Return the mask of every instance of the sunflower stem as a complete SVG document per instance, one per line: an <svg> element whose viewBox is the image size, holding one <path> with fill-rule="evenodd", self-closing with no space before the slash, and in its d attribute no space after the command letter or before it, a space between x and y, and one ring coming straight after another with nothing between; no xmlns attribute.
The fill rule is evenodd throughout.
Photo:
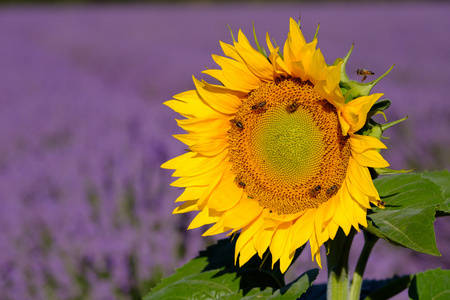
<svg viewBox="0 0 450 300"><path fill-rule="evenodd" d="M328 249L329 253L327 256L328 276L327 299L332 300L347 300L349 291L348 270L348 261L351 245L356 231L352 228L347 237L341 228L339 229L334 240L330 240L328 243Z"/></svg>
<svg viewBox="0 0 450 300"><path fill-rule="evenodd" d="M375 244L379 238L372 234L365 231L364 232L365 243L359 258L353 275L351 287L350 292L349 300L359 300L363 281L363 277L366 266L371 252Z"/></svg>

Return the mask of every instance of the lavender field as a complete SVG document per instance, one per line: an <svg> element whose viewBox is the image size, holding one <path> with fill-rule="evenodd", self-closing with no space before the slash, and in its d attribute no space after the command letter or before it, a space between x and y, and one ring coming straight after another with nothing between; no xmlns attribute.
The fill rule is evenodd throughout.
<svg viewBox="0 0 450 300"><path fill-rule="evenodd" d="M171 215L179 190L170 187L171 173L158 167L165 161L182 153L185 147L170 136L180 132L174 119L180 117L161 104L177 93L193 88L192 77L207 78L199 73L206 67L215 68L211 53L221 54L219 41L232 42L227 24L236 32L240 27L251 38L251 21L254 21L259 39L264 40L266 30L282 45L288 31L288 18L302 16L302 29L309 41L320 22L319 45L328 63L345 55L353 42L356 46L348 64L349 76L358 79L353 70L364 67L380 75L395 63L394 70L373 90L385 94L393 103L386 115L389 122L409 115L407 121L385 132L391 138L385 142L389 149L382 153L395 169L438 170L450 167L450 102L447 95L450 78L449 3L358 4L256 4L210 4L108 6L0 7L0 229L0 300L19 299L139 299L163 276L171 274L175 268L192 258L212 240L200 237L204 229L185 231L193 215ZM366 277L374 279L439 267L450 269L450 222L440 219L435 222L438 245L443 257L433 257L394 247L383 241L378 242L367 268ZM305 254L290 271L317 266ZM362 240L359 234L353 258L354 264ZM319 280L326 280L322 271Z"/></svg>

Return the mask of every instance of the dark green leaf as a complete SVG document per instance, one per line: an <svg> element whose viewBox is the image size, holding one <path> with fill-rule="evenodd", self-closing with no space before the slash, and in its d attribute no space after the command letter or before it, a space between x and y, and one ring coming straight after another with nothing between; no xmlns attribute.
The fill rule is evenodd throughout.
<svg viewBox="0 0 450 300"><path fill-rule="evenodd" d="M311 299L318 300L326 300L327 298L327 284L317 284L310 287L300 298L300 300L313 300Z"/></svg>
<svg viewBox="0 0 450 300"><path fill-rule="evenodd" d="M447 183L449 179L449 173L447 171L419 174L403 174L385 177L374 180L374 183L379 193L381 198L386 204L386 209L382 209L374 208L372 213L368 216L368 231L394 244L409 248L416 251L433 255L440 255L436 245L433 223L435 219L436 211L439 211L445 203L444 193L448 193L448 188L441 185Z"/></svg>
<svg viewBox="0 0 450 300"><path fill-rule="evenodd" d="M437 211L443 214L450 214L450 174L448 170L442 170L444 171L432 172L431 173L427 172L423 173L423 177L424 177L430 180L441 187L441 193L445 200L443 203L439 204Z"/></svg>
<svg viewBox="0 0 450 300"><path fill-rule="evenodd" d="M389 99L384 99L375 103L370 110L370 112L383 111L384 111L390 107L391 103Z"/></svg>
<svg viewBox="0 0 450 300"><path fill-rule="evenodd" d="M277 299L284 299L288 300L295 299L299 297L306 292L313 283L319 273L319 269L313 269L304 273L292 282L281 289L276 291L272 293L272 291L267 289L251 296L245 297L241 299L245 300L266 299L276 300Z"/></svg>
<svg viewBox="0 0 450 300"><path fill-rule="evenodd" d="M318 270L311 270L305 273L292 283L288 285L284 285L284 278L279 269L279 263L275 264L274 269L271 268L271 260L270 255L264 262L256 255L241 268L234 266L234 253L235 243L229 239L225 239L201 252L199 257L192 260L177 270L175 274L165 279L146 296L143 300L160 299L240 299L244 297L251 299L257 295L266 297L273 296L288 299L292 293L299 295L309 287L317 275ZM300 249L297 256L301 253Z"/></svg>
<svg viewBox="0 0 450 300"><path fill-rule="evenodd" d="M363 282L363 286L361 290L361 299L370 300L381 300L388 299L398 294L407 288L410 284L413 276L407 275L401 277L395 276L392 278L384 280L366 280Z"/></svg>
<svg viewBox="0 0 450 300"><path fill-rule="evenodd" d="M410 299L417 300L427 299L434 300L443 300L450 299L450 270L442 270L440 268L431 270L421 273L416 274L413 279L410 286L409 291L409 295Z"/></svg>

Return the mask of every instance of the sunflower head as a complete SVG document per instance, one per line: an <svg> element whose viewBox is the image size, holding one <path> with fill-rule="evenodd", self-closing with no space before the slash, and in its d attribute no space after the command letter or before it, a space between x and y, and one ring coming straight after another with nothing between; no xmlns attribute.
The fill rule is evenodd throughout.
<svg viewBox="0 0 450 300"><path fill-rule="evenodd" d="M286 271L294 256L295 250L309 241L312 256L321 264L319 247L326 241L334 238L340 227L347 235L352 227L367 226L366 215L372 204L379 205L380 199L372 181L368 168L383 168L389 166L379 153L379 149L386 148L377 138L363 134L369 132L368 115L382 94L368 94L374 83L362 85L349 80L345 72L345 65L350 54L328 66L320 50L316 48L317 38L307 44L297 22L290 18L290 30L282 48L273 45L268 34L266 36L267 50L263 50L256 39L257 51L250 43L244 34L239 30L238 39L231 44L220 43L225 56L212 55L219 68L204 71L222 84L216 85L194 79L195 89L177 95L165 104L186 118L176 122L188 133L175 136L189 147L189 151L163 164L163 168L175 169L173 176L180 177L171 185L185 189L176 202L183 202L173 213L199 211L189 228L213 224L204 235L240 232L236 245L236 258L241 266L257 253L260 257L268 248L272 255L272 264L279 260L282 272Z"/></svg>

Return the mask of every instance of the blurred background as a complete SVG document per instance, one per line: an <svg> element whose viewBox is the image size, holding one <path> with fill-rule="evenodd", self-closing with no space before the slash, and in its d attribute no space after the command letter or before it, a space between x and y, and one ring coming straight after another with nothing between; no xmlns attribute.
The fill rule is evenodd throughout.
<svg viewBox="0 0 450 300"><path fill-rule="evenodd" d="M448 38L450 6L447 2L370 2L272 3L268 1L245 3L181 2L177 3L87 4L82 1L68 5L37 4L17 5L9 1L0 7L0 201L0 299L139 299L164 276L169 275L214 240L200 236L207 229L185 230L194 215L171 215L179 189L170 187L171 171L159 169L163 162L182 153L185 147L170 135L182 132L173 120L180 117L161 104L176 94L193 88L192 77L207 78L199 72L216 66L210 54L222 54L218 41L232 42L227 23L236 34L240 27L252 40L251 21L254 21L258 37L263 42L267 30L280 45L284 43L288 30L288 19L302 17L302 30L310 42L320 22L319 45L328 64L345 55L353 42L355 47L347 68L350 77L357 80L356 69L365 68L380 76L394 63L394 69L372 92L384 92L393 104L386 114L389 122L409 115L408 120L384 133L390 137L383 154L395 169L440 170L450 167L450 103L448 95L450 44ZM364 277L378 279L439 267L450 269L450 222L440 219L435 222L437 241L442 257L423 255L381 241L376 245ZM288 272L288 279L317 264L310 262L309 249ZM362 235L358 234L351 256L353 266L362 246ZM323 270L318 280L325 283L327 270Z"/></svg>

